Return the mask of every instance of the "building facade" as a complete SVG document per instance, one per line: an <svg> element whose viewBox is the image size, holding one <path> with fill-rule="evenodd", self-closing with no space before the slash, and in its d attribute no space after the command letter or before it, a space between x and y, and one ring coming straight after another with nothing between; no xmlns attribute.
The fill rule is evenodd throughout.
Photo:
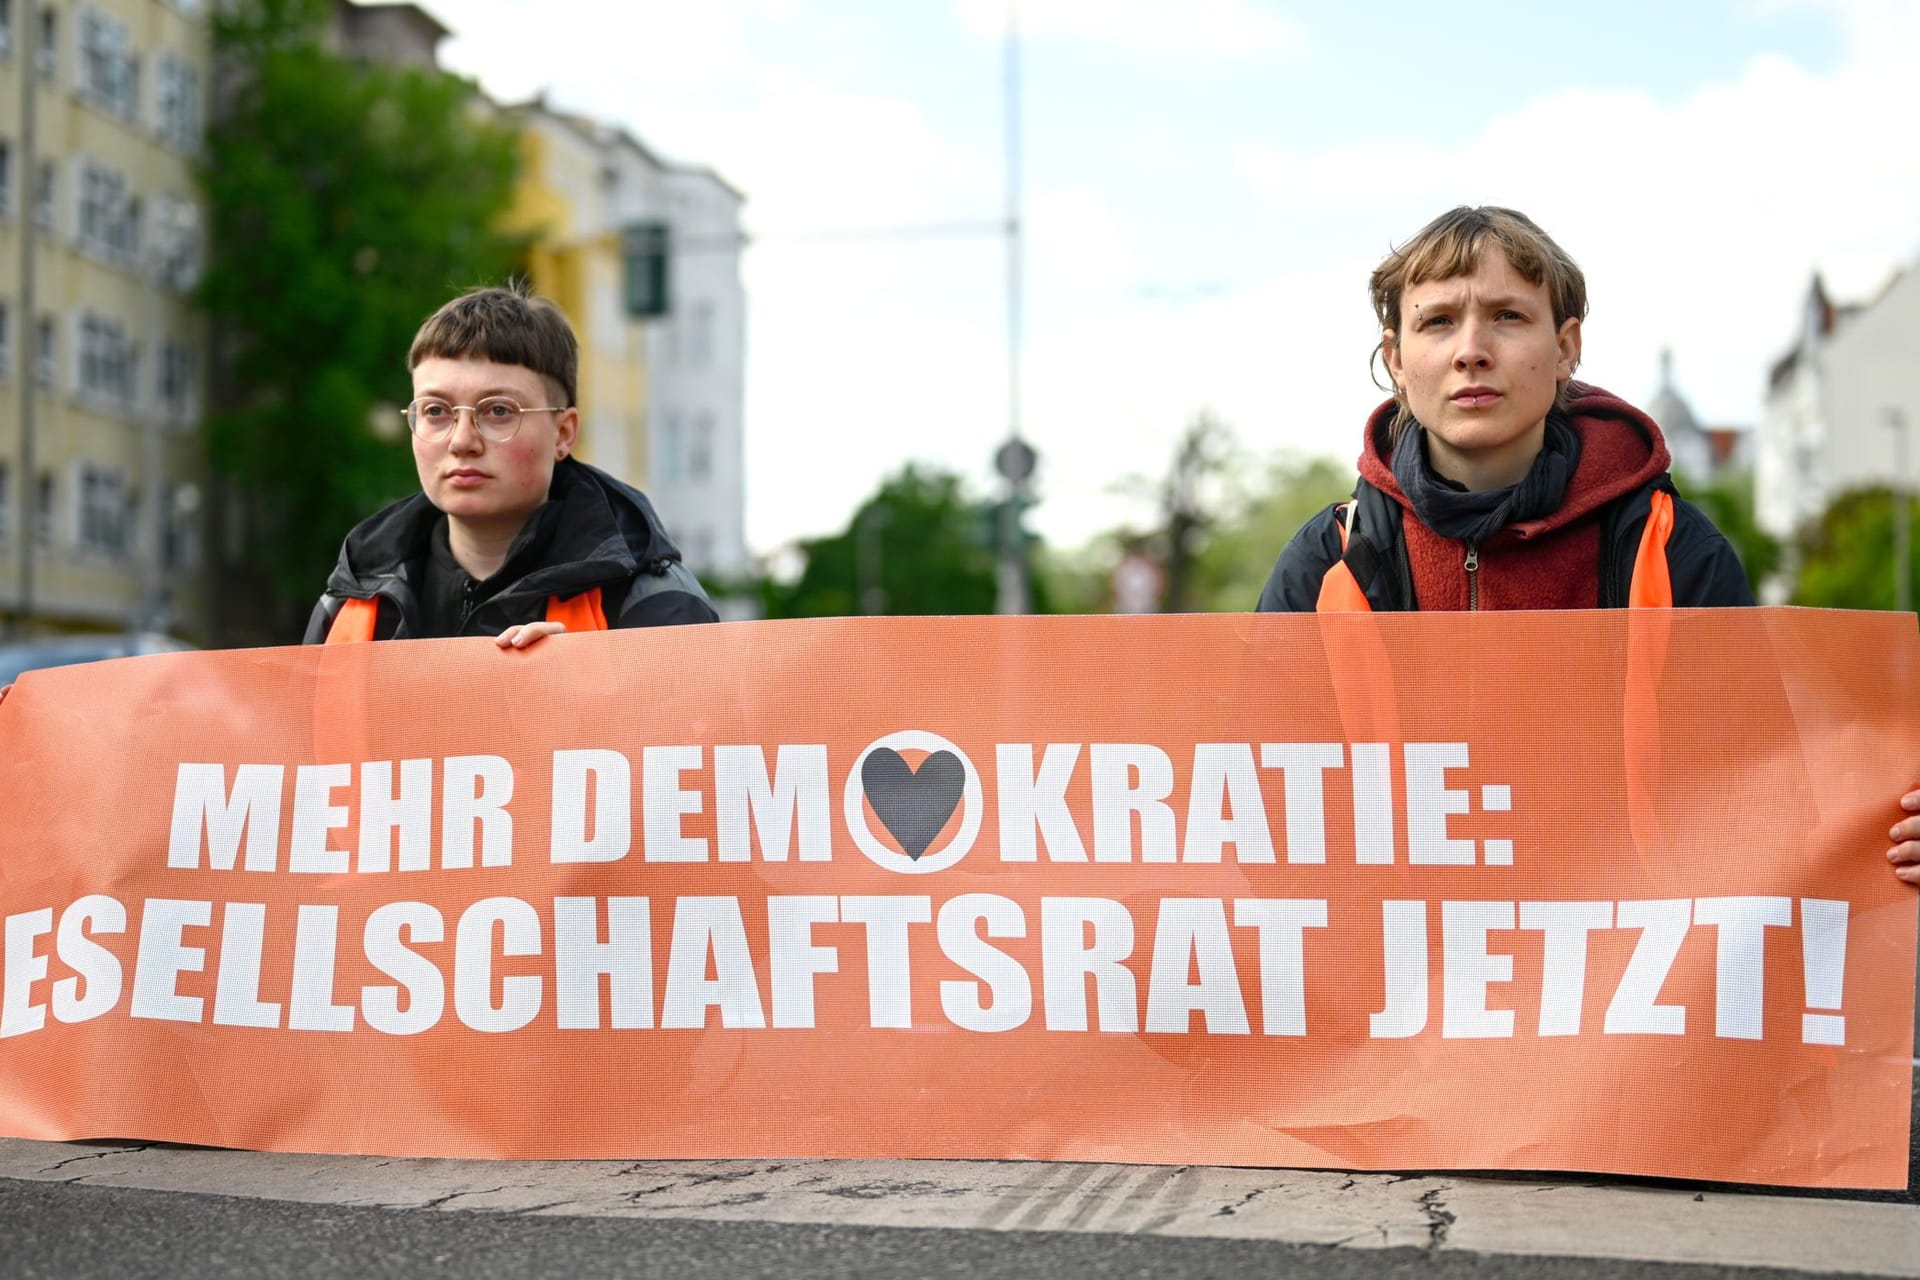
<svg viewBox="0 0 1920 1280"><path fill-rule="evenodd" d="M720 580L737 579L754 568L745 541L744 413L745 299L739 264L742 195L710 170L676 167L661 176L658 205L674 242L667 264L668 311L649 332L649 481L651 494L695 571Z"/></svg>
<svg viewBox="0 0 1920 1280"><path fill-rule="evenodd" d="M206 0L0 0L0 609L9 623L34 630L153 629L199 637L206 617L202 562L203 449L199 433L208 363L206 328L188 302L203 260L204 209L191 172L201 147L212 75Z"/></svg>
<svg viewBox="0 0 1920 1280"><path fill-rule="evenodd" d="M621 242L611 150L592 122L554 111L538 101L506 109L521 129L521 173L508 228L528 237L526 270L533 290L558 304L572 323L581 346L578 393L581 422L578 456L635 484L644 484L646 453L646 317L630 315L623 303Z"/></svg>
<svg viewBox="0 0 1920 1280"><path fill-rule="evenodd" d="M540 100L506 108L522 127L523 177L509 225L530 237L528 272L535 291L555 300L572 320L581 342L581 456L647 490L692 569L705 578L727 579L751 570L744 534L744 289L740 272L742 195L711 171L669 163L625 130L553 109Z"/></svg>
<svg viewBox="0 0 1920 1280"><path fill-rule="evenodd" d="M1854 305L1835 305L1816 276L1808 292L1796 345L1773 368L1757 444L1755 467L1756 519L1774 536L1789 538L1849 489L1897 484L1911 491L1920 472L1920 386L1912 376L1920 343L1920 267L1898 274L1872 301Z"/></svg>
<svg viewBox="0 0 1920 1280"><path fill-rule="evenodd" d="M533 291L551 299L566 313L580 340L580 457L648 491L691 568L705 579L738 579L754 568L745 542L744 435L745 293L740 271L742 194L710 170L668 161L623 128L556 109L541 98L518 104L477 103L477 110L504 114L522 129L521 177L505 223L527 240L526 272ZM438 66L437 47L450 31L414 3L336 3L332 41L348 56L425 68Z"/></svg>
<svg viewBox="0 0 1920 1280"><path fill-rule="evenodd" d="M1673 472L1686 481L1698 485L1715 485L1747 476L1751 472L1754 432L1748 427L1726 425L1710 426L1702 425L1674 379L1672 350L1663 349L1661 356L1661 383L1645 409L1660 427L1671 454Z"/></svg>

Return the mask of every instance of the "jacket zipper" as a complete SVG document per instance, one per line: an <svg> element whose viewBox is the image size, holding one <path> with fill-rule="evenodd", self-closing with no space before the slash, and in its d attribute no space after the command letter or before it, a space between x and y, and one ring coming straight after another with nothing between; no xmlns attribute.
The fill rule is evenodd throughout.
<svg viewBox="0 0 1920 1280"><path fill-rule="evenodd" d="M1478 584L1479 558L1477 545L1468 542L1465 561L1469 592L1469 611L1477 611L1479 607L1478 598Z"/></svg>

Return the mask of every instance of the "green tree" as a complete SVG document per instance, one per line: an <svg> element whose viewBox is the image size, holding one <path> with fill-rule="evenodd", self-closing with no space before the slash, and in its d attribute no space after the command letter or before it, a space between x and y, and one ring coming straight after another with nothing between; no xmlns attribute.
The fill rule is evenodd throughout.
<svg viewBox="0 0 1920 1280"><path fill-rule="evenodd" d="M1189 612L1196 606L1195 565L1208 538L1218 524L1232 499L1224 484L1240 452L1230 429L1213 413L1203 410L1190 421L1177 442L1171 464L1159 487L1166 576L1163 609L1168 612Z"/></svg>
<svg viewBox="0 0 1920 1280"><path fill-rule="evenodd" d="M1734 546L1751 585L1757 594L1761 584L1779 570L1782 558L1782 544L1756 524L1752 477L1742 474L1721 478L1711 485L1696 488L1684 477L1676 476L1676 484L1683 496L1702 509Z"/></svg>
<svg viewBox="0 0 1920 1280"><path fill-rule="evenodd" d="M221 98L200 177L210 208L210 259L199 295L217 335L216 406L206 432L213 465L246 497L253 528L247 555L289 613L316 595L348 527L416 485L399 412L407 396L405 353L418 324L461 288L501 279L515 262L516 247L495 230L516 180L517 146L511 129L480 118L472 85L442 73L355 63L326 50L321 38L332 0L245 0L214 7L214 46L221 69Z"/></svg>
<svg viewBox="0 0 1920 1280"><path fill-rule="evenodd" d="M1157 560L1167 574L1162 606L1166 611L1251 612L1282 548L1313 514L1351 493L1355 477L1351 465L1287 454L1262 460L1247 453L1224 422L1204 410L1191 419L1177 441L1164 477L1131 477L1121 485L1122 490L1155 502L1157 523L1153 529L1121 528L1107 531L1073 552L1047 556L1042 563L1055 598L1072 611L1103 611L1112 607L1112 574L1126 554L1144 554Z"/></svg>
<svg viewBox="0 0 1920 1280"><path fill-rule="evenodd" d="M1206 611L1245 612L1253 610L1280 552L1306 522L1321 509L1350 495L1354 484L1353 466L1322 457L1304 458L1288 455L1270 460L1263 468L1253 468L1251 480L1237 480L1232 491L1230 514L1215 525L1194 566L1193 598L1197 607Z"/></svg>
<svg viewBox="0 0 1920 1280"><path fill-rule="evenodd" d="M805 567L793 583L768 582L762 587L765 617L877 615L990 614L997 603L992 505L969 499L957 475L908 464L861 505L843 532L800 544ZM1035 609L1046 612L1044 583L1035 580Z"/></svg>
<svg viewBox="0 0 1920 1280"><path fill-rule="evenodd" d="M1797 605L1867 609L1892 609L1896 602L1894 571L1894 526L1892 492L1885 486L1873 486L1841 494L1800 537L1800 565L1792 600ZM1920 574L1913 574L1909 586L1909 600L1920 600ZM1908 518L1910 538L1920 511L1920 504L1909 504Z"/></svg>

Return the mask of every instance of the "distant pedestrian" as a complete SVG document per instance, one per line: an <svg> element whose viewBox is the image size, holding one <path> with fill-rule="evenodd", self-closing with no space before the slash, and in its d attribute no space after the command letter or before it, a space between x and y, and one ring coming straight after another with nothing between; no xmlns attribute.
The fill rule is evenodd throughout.
<svg viewBox="0 0 1920 1280"><path fill-rule="evenodd" d="M1263 612L1594 608L1614 606L1735 606L1755 603L1733 547L1702 512L1680 497L1669 474L1669 450L1655 421L1625 401L1575 379L1588 301L1584 275L1569 255L1526 215L1499 207L1459 207L1436 218L1378 265L1369 282L1391 394L1367 419L1354 496L1312 518L1282 551L1256 606ZM1893 826L1888 857L1901 879L1920 884L1920 816ZM1899 801L1905 813L1920 813L1920 789Z"/></svg>
<svg viewBox="0 0 1920 1280"><path fill-rule="evenodd" d="M581 422L576 400L578 346L572 327L554 304L517 287L476 289L446 303L421 326L409 353L413 398L404 411L422 491L377 512L350 531L307 629L306 643L491 634L502 647L524 648L555 632L716 621L717 614L642 492L572 457Z"/></svg>

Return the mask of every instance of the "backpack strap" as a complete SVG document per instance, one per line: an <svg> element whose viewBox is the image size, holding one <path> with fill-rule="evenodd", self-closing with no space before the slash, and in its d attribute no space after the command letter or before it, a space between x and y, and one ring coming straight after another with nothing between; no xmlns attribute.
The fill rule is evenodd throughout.
<svg viewBox="0 0 1920 1280"><path fill-rule="evenodd" d="M602 592L598 586L566 599L556 595L549 598L545 615L547 621L562 623L569 632L608 630L608 624L602 602Z"/></svg>
<svg viewBox="0 0 1920 1280"><path fill-rule="evenodd" d="M1650 510L1636 554L1627 603L1632 608L1672 608L1673 592L1666 550L1675 522L1674 495L1662 489L1654 489L1650 499Z"/></svg>
<svg viewBox="0 0 1920 1280"><path fill-rule="evenodd" d="M1399 505L1364 478L1358 478L1351 501L1336 508L1343 555L1323 578L1321 597L1315 608L1324 611L1388 610L1411 611L1416 607ZM1351 596L1345 584L1352 583Z"/></svg>
<svg viewBox="0 0 1920 1280"><path fill-rule="evenodd" d="M1670 567L1665 553L1677 520L1677 494L1669 475L1661 475L1640 488L1617 499L1605 506L1601 531L1599 603L1601 607L1672 607L1673 599ZM1638 539L1631 541L1638 521Z"/></svg>
<svg viewBox="0 0 1920 1280"><path fill-rule="evenodd" d="M1358 504L1357 499L1334 508L1343 554L1342 558L1334 563L1323 577L1315 607L1315 612L1372 612L1372 607L1349 560L1355 553L1356 545L1370 549L1372 545L1363 538L1354 538L1353 530Z"/></svg>
<svg viewBox="0 0 1920 1280"><path fill-rule="evenodd" d="M595 587L569 598L549 597L545 614L546 620L562 622L569 632L608 630L608 623L603 609L601 588ZM325 643L335 644L373 641L375 637L378 617L378 599L348 599L343 601L328 630Z"/></svg>
<svg viewBox="0 0 1920 1280"><path fill-rule="evenodd" d="M349 598L344 600L334 617L325 640L326 644L367 642L374 640L378 614L378 598L359 599Z"/></svg>

